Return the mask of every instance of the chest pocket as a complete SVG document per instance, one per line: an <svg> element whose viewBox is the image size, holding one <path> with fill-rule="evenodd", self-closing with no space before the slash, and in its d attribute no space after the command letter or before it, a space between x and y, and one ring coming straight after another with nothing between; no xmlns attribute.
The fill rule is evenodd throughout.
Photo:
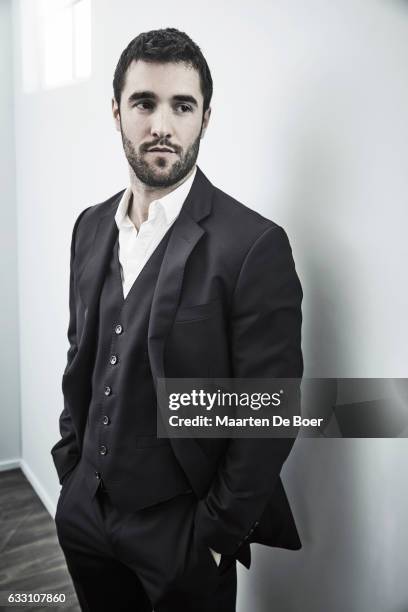
<svg viewBox="0 0 408 612"><path fill-rule="evenodd" d="M221 300L217 299L207 303L190 306L181 306L177 311L174 323L186 323L208 319L216 315L221 309Z"/></svg>

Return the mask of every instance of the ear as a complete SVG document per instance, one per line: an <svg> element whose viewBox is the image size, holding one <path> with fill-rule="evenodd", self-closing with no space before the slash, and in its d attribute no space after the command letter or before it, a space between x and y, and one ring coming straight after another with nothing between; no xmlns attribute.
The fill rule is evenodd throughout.
<svg viewBox="0 0 408 612"><path fill-rule="evenodd" d="M117 131L121 132L120 121L120 114L119 107L115 99L116 98L112 98L112 110L115 126Z"/></svg>
<svg viewBox="0 0 408 612"><path fill-rule="evenodd" d="M208 126L209 121L211 113L211 107L209 107L205 112L203 118L202 126L201 131L201 138L204 138L205 133Z"/></svg>

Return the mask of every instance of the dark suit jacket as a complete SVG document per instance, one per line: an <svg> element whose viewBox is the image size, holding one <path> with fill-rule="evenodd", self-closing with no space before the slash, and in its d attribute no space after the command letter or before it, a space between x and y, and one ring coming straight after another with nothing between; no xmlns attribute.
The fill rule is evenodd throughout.
<svg viewBox="0 0 408 612"><path fill-rule="evenodd" d="M204 377L269 378L301 377L303 372L301 345L301 308L302 292L295 268L288 239L283 229L213 186L198 168L191 190L174 225L158 278L151 310L146 348L153 377L196 378ZM175 454L199 499L196 516L196 525L199 535L208 546L225 555L234 555L249 541L293 549L300 548L301 544L279 473L293 445L294 439L188 439L172 438L171 443ZM79 460L91 391L91 380L96 344L98 298L117 232L114 216L123 191L102 203L88 208L78 217L73 230L71 252L69 344L67 364L63 377L64 409L60 417L61 438L51 451L61 481Z"/></svg>

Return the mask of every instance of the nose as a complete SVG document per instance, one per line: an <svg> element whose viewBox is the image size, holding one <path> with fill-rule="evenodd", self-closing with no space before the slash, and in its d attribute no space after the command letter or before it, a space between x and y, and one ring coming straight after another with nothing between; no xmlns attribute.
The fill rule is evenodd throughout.
<svg viewBox="0 0 408 612"><path fill-rule="evenodd" d="M157 108L155 112L151 115L151 136L158 139L168 139L172 137L173 133L171 122L170 113L163 108Z"/></svg>

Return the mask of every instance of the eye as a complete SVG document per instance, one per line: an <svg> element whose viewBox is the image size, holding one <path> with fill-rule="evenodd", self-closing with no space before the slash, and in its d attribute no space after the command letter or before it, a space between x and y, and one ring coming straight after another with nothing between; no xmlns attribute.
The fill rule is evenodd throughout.
<svg viewBox="0 0 408 612"><path fill-rule="evenodd" d="M153 104L152 102L147 100L143 100L143 101L136 102L133 106L141 110L150 110L153 108Z"/></svg>
<svg viewBox="0 0 408 612"><path fill-rule="evenodd" d="M182 114L184 114L188 112L192 112L192 107L189 105L185 103L177 103L175 107L177 111L178 111Z"/></svg>

